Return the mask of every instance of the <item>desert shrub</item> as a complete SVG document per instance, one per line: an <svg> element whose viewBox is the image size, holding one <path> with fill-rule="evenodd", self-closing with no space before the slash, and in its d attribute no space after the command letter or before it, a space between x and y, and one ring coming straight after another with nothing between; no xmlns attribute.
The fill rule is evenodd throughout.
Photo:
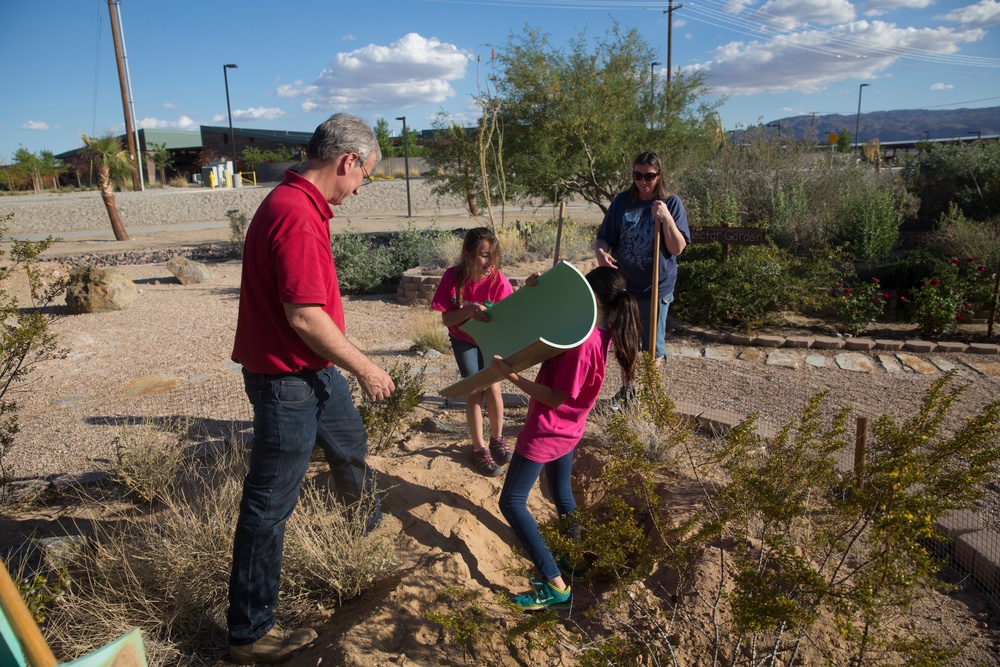
<svg viewBox="0 0 1000 667"><path fill-rule="evenodd" d="M862 280L844 281L834 286L834 298L833 303L838 316L838 320L847 332L856 336L865 334L868 330L884 312L886 301L890 298L890 294L881 287L877 277L866 281Z"/></svg>
<svg viewBox="0 0 1000 667"><path fill-rule="evenodd" d="M440 315L437 311L433 311L426 308L415 309L414 316L416 323L417 336L414 341L414 348L421 353L432 349L442 353L450 352L450 344L446 327L443 326Z"/></svg>
<svg viewBox="0 0 1000 667"><path fill-rule="evenodd" d="M35 622L40 626L45 624L48 610L64 593L71 582L70 574L64 567L49 574L41 574L25 575L18 572L10 573L15 585L28 610Z"/></svg>
<svg viewBox="0 0 1000 667"><path fill-rule="evenodd" d="M940 222L938 231L933 240L933 245L940 255L946 257L975 257L991 269L1000 266L1000 214L991 218L979 220L967 218L956 204L952 204Z"/></svg>
<svg viewBox="0 0 1000 667"><path fill-rule="evenodd" d="M463 237L457 234L446 234L434 238L431 243L422 249L419 266L438 269L447 268L458 263L460 258L463 241ZM501 263L505 261L502 256ZM503 263L500 268L503 269Z"/></svg>
<svg viewBox="0 0 1000 667"><path fill-rule="evenodd" d="M920 217L926 221L937 221L947 214L952 203L959 207L963 215L973 220L986 220L1000 216L1000 145L996 142L976 142L969 144L952 144L922 143L920 159L909 161L904 167L903 174L907 187L920 201Z"/></svg>
<svg viewBox="0 0 1000 667"><path fill-rule="evenodd" d="M187 176L183 174L177 174L169 179L167 183L170 187L184 188L188 187L189 184Z"/></svg>
<svg viewBox="0 0 1000 667"><path fill-rule="evenodd" d="M390 236L388 243L381 243L369 235L349 231L331 236L331 248L336 262L338 278L342 292L348 294L371 294L391 291L399 282L403 271L420 265L421 258L437 238L448 233L437 229L418 230L410 226Z"/></svg>
<svg viewBox="0 0 1000 667"><path fill-rule="evenodd" d="M892 191L867 185L845 192L839 203L837 217L842 221L837 240L857 262L877 262L886 258L895 247L899 237L899 229L903 221L903 212Z"/></svg>
<svg viewBox="0 0 1000 667"><path fill-rule="evenodd" d="M824 661L833 664L943 664L961 648L951 637L928 638L918 626L896 625L889 630L886 621L901 617L924 591L942 586L935 577L942 562L926 548L937 520L948 511L971 508L1000 469L1000 400L965 418L955 433L945 433L940 426L957 405L963 390L949 373L930 388L918 413L901 424L885 416L875 420L866 460L855 485L848 489L836 467L836 453L849 446L848 410L843 409L825 420L822 393L807 401L800 415L771 436L760 435L752 416L720 442L701 441L665 420L663 430L682 454L671 470L649 461L626 413L612 414L607 427L613 442L601 479L602 504L578 511L583 534L581 542L565 541L559 547L580 550L591 567L587 576L573 583L593 595L587 626L577 625L585 664L764 665L795 664L807 660L806 647L821 646ZM672 406L662 401L662 381L644 371L639 399L651 415L669 419ZM681 487L704 494L697 511L680 512L662 496ZM823 619L834 621L841 643L831 646ZM559 533L549 529L547 541Z"/></svg>
<svg viewBox="0 0 1000 667"><path fill-rule="evenodd" d="M50 328L55 316L49 306L65 289L65 279L47 280L37 268L37 258L57 240L51 236L40 242L11 240L8 266L0 271L0 365L0 502L9 495L12 472L7 464L6 457L19 432L17 393L34 367L42 361L65 356ZM3 283L22 271L29 284L29 303L23 304L3 288ZM0 238L5 235L14 214L0 215ZM0 249L0 258L5 254Z"/></svg>
<svg viewBox="0 0 1000 667"><path fill-rule="evenodd" d="M146 420L136 424L124 425L112 440L109 458L98 462L99 466L115 480L147 503L164 499L185 468L185 448L190 442L190 434L194 425L193 420L179 418L162 423Z"/></svg>
<svg viewBox="0 0 1000 667"><path fill-rule="evenodd" d="M395 390L385 400L373 401L362 394L358 408L368 433L368 445L370 454L378 454L387 450L395 441L396 436L408 417L423 399L425 383L425 368L412 373L412 366L408 363L395 363L387 371L395 386Z"/></svg>
<svg viewBox="0 0 1000 667"><path fill-rule="evenodd" d="M523 240L526 252L534 255L539 258L554 258L558 236L560 259L571 260L593 257L593 245L597 230L596 226L579 222L569 217L564 217L561 237L559 237L559 226L557 218L528 222L516 221L514 227Z"/></svg>
<svg viewBox="0 0 1000 667"><path fill-rule="evenodd" d="M249 224L250 220L242 211L233 209L226 212L226 215L229 220L229 238L232 248L230 252L233 257L242 259L247 228Z"/></svg>
<svg viewBox="0 0 1000 667"><path fill-rule="evenodd" d="M671 310L680 318L690 322L711 324L728 323L747 328L766 323L782 310L796 309L808 301L816 300L819 286L828 285L833 281L815 282L823 276L819 262L798 260L789 253L774 246L733 246L729 260L725 260L721 246L708 244L685 251L685 260L678 263L678 287Z"/></svg>
<svg viewBox="0 0 1000 667"><path fill-rule="evenodd" d="M231 447L209 462L189 461L183 475L155 514L125 514L119 522L96 525L97 532L72 567L75 584L49 609L49 641L59 656L74 657L89 652L135 627L141 627L150 666L208 664L225 650L224 628L233 536L247 466L245 450ZM394 545L382 534L363 535L366 517L345 513L344 508L306 481L300 501L287 526L278 616L287 624L310 621L327 608L356 597L375 582L385 580L395 572Z"/></svg>

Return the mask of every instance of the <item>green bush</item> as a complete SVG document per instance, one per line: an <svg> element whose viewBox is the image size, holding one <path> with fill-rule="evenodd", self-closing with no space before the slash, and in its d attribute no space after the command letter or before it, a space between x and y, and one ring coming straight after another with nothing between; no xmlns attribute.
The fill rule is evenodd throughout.
<svg viewBox="0 0 1000 667"><path fill-rule="evenodd" d="M845 330L853 335L864 335L882 314L890 295L880 285L877 277L870 280L838 283L834 290L834 306L837 312L839 320L843 325Z"/></svg>
<svg viewBox="0 0 1000 667"><path fill-rule="evenodd" d="M728 261L724 259L722 247L714 245L693 246L678 266L678 287L671 310L679 317L692 323L711 324L728 323L747 328L770 322L779 311L819 306L820 290L832 283L825 260L797 259L788 252L773 246L734 246Z"/></svg>
<svg viewBox="0 0 1000 667"><path fill-rule="evenodd" d="M936 221L947 213L951 205L957 205L963 214L973 220L986 220L1000 216L1000 142L977 142L970 144L942 144L922 143L920 158L909 162L904 166L903 174L907 187L920 201L920 217L926 221Z"/></svg>
<svg viewBox="0 0 1000 667"><path fill-rule="evenodd" d="M376 402L362 395L358 409L368 433L368 446L370 454L378 454L388 449L394 442L396 436L405 420L423 399L425 384L425 368L413 373L410 363L396 363L387 371L396 388L388 398Z"/></svg>
<svg viewBox="0 0 1000 667"><path fill-rule="evenodd" d="M837 240L844 245L852 258L862 262L875 262L885 259L896 246L899 236L899 229L903 221L903 213L891 191L877 187L860 187L846 193L839 203L838 218L843 222Z"/></svg>
<svg viewBox="0 0 1000 667"><path fill-rule="evenodd" d="M336 262L338 278L341 290L344 294L370 294L390 292L398 285L403 271L420 265L420 257L436 238L448 233L437 229L417 230L411 226L392 235L388 243L380 243L374 236L349 231L331 236L331 248Z"/></svg>
<svg viewBox="0 0 1000 667"><path fill-rule="evenodd" d="M932 275L926 282L912 292L912 304L913 320L925 336L936 337L953 331L959 323L970 319L972 312L988 303L993 285L993 276L986 266L978 262L975 257L963 259L955 257L948 261L936 261L931 263Z"/></svg>

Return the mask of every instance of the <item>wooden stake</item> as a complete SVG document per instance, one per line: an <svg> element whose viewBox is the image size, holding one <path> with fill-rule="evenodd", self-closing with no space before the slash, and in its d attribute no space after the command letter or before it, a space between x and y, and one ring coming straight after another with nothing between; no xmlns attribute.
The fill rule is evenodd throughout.
<svg viewBox="0 0 1000 667"><path fill-rule="evenodd" d="M656 351L658 310L659 297L658 296L658 282L661 234L661 223L654 218L653 270L652 279L652 286L650 298L650 321L649 344L648 349L655 359Z"/></svg>
<svg viewBox="0 0 1000 667"><path fill-rule="evenodd" d="M560 204L559 214L558 218L557 235L555 245L553 265L554 266L559 262L561 239L565 211L566 205L564 200Z"/></svg>

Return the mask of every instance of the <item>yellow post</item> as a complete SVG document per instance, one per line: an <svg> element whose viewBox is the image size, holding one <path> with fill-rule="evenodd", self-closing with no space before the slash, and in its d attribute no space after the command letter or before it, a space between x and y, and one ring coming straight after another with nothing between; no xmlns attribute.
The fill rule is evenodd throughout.
<svg viewBox="0 0 1000 667"><path fill-rule="evenodd" d="M209 173L209 184L211 189L214 189L216 186L216 180L214 170L210 170Z"/></svg>

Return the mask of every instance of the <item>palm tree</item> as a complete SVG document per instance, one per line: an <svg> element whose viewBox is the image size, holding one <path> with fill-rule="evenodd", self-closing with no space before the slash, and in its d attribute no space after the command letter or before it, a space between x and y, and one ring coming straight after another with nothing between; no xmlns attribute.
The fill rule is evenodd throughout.
<svg viewBox="0 0 1000 667"><path fill-rule="evenodd" d="M114 184L119 181L130 172L131 164L128 153L124 150L118 138L110 134L97 138L93 138L83 134L84 152L97 164L98 182L103 201L107 209L116 241L131 240L123 225L117 210L114 194Z"/></svg>

